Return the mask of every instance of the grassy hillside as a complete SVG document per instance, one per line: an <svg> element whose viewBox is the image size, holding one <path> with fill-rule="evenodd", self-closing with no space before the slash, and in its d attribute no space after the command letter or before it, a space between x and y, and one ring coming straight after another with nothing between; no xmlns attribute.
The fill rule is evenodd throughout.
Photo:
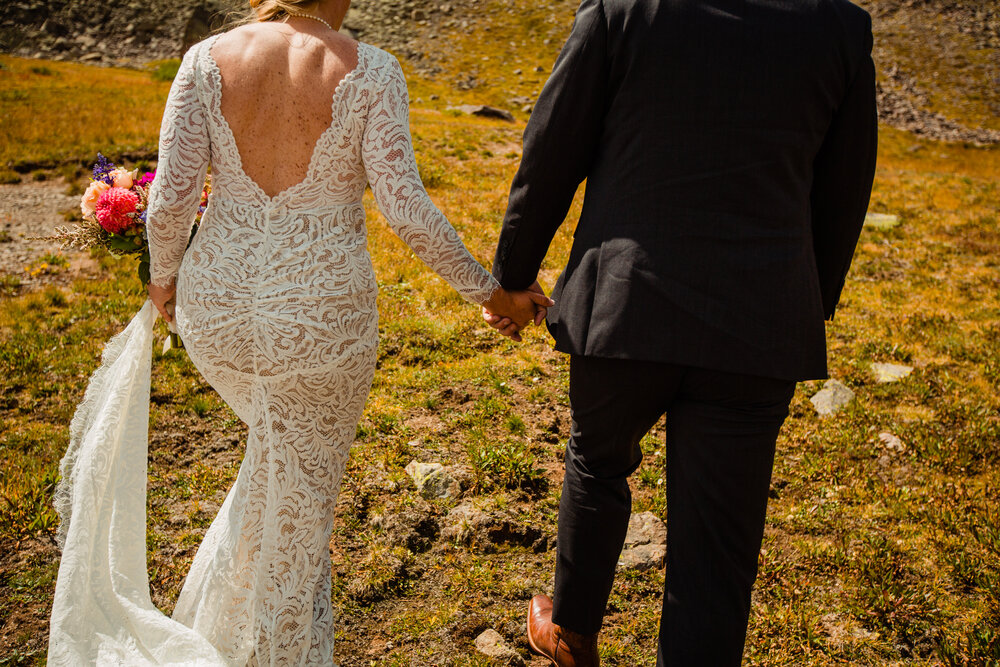
<svg viewBox="0 0 1000 667"><path fill-rule="evenodd" d="M939 143L884 128L871 210L901 216L899 228L864 231L836 320L828 328L832 375L857 392L849 409L820 420L808 401L822 383L801 383L780 440L745 661L749 665L990 665L1000 661L1000 238L997 218L1000 149ZM529 596L550 589L563 443L568 434L567 363L534 328L521 346L499 338L394 236L369 200L370 246L381 287L379 369L342 489L332 549L338 622L336 657L341 665L488 665L472 646L479 632L492 626L527 658L522 622ZM10 287L0 298L0 516L0 665L44 664L48 612L57 564L50 497L69 419L107 338L122 328L142 302L132 263L96 254L99 277L32 291ZM513 99L535 96L566 33L574 2L527 5L497 3L468 27L428 40L427 59L410 63L414 139L428 189L479 259L488 264L520 150L524 113L516 124L470 118L445 110L449 104L478 101L511 108ZM150 454L149 567L155 602L170 611L198 543L236 474L246 431L180 352L155 353ZM153 147L166 85L144 73L0 58L0 150L5 161L61 161ZM620 575L612 596L600 649L607 665L652 665L663 573ZM403 469L413 459L462 467L465 489L460 501L426 501L416 495ZM665 516L662 428L643 441L645 460L633 480L634 509ZM470 501L492 521L483 532L442 538L451 508ZM543 282L550 288L569 250L572 222L560 230L543 270ZM895 385L875 382L872 363L907 363L915 372ZM955 102L955 117L971 124L985 113L987 101ZM16 275L23 267L0 267L0 274ZM941 104L955 99L945 86Z"/></svg>
<svg viewBox="0 0 1000 667"><path fill-rule="evenodd" d="M0 170L9 173L13 167L23 171L44 167L54 168L67 163L93 159L98 151L113 154L155 151L163 107L170 81L158 80L145 71L100 68L78 64L0 57Z"/></svg>

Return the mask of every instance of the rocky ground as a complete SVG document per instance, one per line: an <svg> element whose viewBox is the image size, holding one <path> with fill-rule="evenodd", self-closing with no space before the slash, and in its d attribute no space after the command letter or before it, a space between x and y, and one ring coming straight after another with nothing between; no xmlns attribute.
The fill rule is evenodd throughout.
<svg viewBox="0 0 1000 667"><path fill-rule="evenodd" d="M855 0L872 14L875 37L873 56L879 71L878 97L880 120L885 124L937 140L963 142L986 145L999 143L1000 97L995 93L1000 87L1000 4L992 0ZM986 116L992 116L992 128L980 123L964 125L947 116L973 99L985 101ZM946 82L951 87L946 114L941 112L942 100L931 99ZM973 63L969 56L981 56L982 63Z"/></svg>
<svg viewBox="0 0 1000 667"><path fill-rule="evenodd" d="M240 17L244 3L239 0L158 0L97 4L82 0L10 0L0 5L0 51L20 56L89 62L97 64L134 66L161 59L178 57L186 47ZM919 71L913 59L900 51L900 42L920 42L909 46L952 59L954 37L967 40L972 48L990 54L986 66L994 88L1000 88L1000 8L994 0L858 0L873 16L876 34L875 58L880 70L879 95L880 117L887 124L938 140L967 142L986 145L1000 143L1000 127L977 126L955 121L939 109L926 90L938 84L938 71ZM345 21L345 29L358 38L387 49L409 60L413 70L432 77L440 68L428 46L441 35L467 29L491 9L488 0L355 0ZM990 110L995 120L1000 118L1000 100L993 92ZM973 69L960 57L945 66ZM565 3L550 1L555 12L567 13ZM972 85L982 85L981 76Z"/></svg>
<svg viewBox="0 0 1000 667"><path fill-rule="evenodd" d="M880 121L885 124L937 140L955 142L965 142L980 145L990 145L1000 143L1000 131L986 128L970 128L925 107L926 96L915 83L913 79L900 70L897 66L892 66L885 74L886 81L877 83L878 106Z"/></svg>
<svg viewBox="0 0 1000 667"><path fill-rule="evenodd" d="M238 0L159 0L111 3L102 6L83 0L13 0L0 5L0 51L20 56L89 62L108 65L136 65L163 59L179 57L187 47L218 29L239 21L244 17L246 3ZM411 45L413 38L429 31L432 36L436 27L461 29L469 26L468 15L486 2L474 0L451 0L447 2L420 0L358 0L353 3L344 24L345 29L356 37L406 57L420 56Z"/></svg>
<svg viewBox="0 0 1000 667"><path fill-rule="evenodd" d="M0 185L0 272L18 276L16 285L6 282L0 285L0 294L25 289L33 289L50 284L67 284L74 278L93 273L95 268L94 261L86 252L60 252L60 243L40 240L36 238L51 235L57 227L67 225L63 212L77 209L79 205L79 195L68 196L66 182L59 180L11 185Z"/></svg>
<svg viewBox="0 0 1000 667"><path fill-rule="evenodd" d="M187 45L194 43L225 22L235 5L224 0L160 0L96 3L80 0L14 0L0 4L0 50L18 56L121 65L138 64L161 59L178 57Z"/></svg>

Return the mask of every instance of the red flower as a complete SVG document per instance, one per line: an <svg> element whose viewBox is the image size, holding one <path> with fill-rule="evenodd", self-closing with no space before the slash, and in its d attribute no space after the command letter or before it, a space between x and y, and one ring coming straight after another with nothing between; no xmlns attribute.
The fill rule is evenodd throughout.
<svg viewBox="0 0 1000 667"><path fill-rule="evenodd" d="M135 220L128 214L135 213L139 202L139 197L133 191L118 187L112 187L102 194L96 203L96 216L99 223L109 233L119 234L125 231L135 224Z"/></svg>

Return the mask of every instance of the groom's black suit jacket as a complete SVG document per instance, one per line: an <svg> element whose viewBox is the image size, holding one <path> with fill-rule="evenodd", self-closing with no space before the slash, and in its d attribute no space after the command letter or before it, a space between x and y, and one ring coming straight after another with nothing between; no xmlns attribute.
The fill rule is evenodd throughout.
<svg viewBox="0 0 1000 667"><path fill-rule="evenodd" d="M556 302L547 319L559 350L573 354L666 362L785 379L816 378L826 376L824 319L833 315L867 210L875 164L877 127L870 16L845 0L583 0L570 36L536 104L524 136L523 158L512 187L492 272L507 289L530 286L582 180L587 179L586 194L569 261L552 294Z"/></svg>

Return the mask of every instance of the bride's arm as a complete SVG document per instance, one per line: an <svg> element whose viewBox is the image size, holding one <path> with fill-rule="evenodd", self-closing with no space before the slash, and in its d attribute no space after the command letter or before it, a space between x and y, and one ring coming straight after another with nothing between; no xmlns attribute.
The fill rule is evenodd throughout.
<svg viewBox="0 0 1000 667"><path fill-rule="evenodd" d="M391 58L386 65L369 110L363 142L362 155L369 182L376 200L392 229L418 256L466 299L477 304L485 304L499 287L497 281L471 255L450 223L430 199L422 184L416 163L409 130L408 91L403 73L396 58Z"/></svg>
<svg viewBox="0 0 1000 667"><path fill-rule="evenodd" d="M196 49L190 49L186 55L171 87L161 125L158 160L156 175L149 192L146 226L149 243L151 268L151 285L172 292L180 264L187 246L195 216L199 206L210 156L210 147L206 111L197 94L195 64Z"/></svg>

